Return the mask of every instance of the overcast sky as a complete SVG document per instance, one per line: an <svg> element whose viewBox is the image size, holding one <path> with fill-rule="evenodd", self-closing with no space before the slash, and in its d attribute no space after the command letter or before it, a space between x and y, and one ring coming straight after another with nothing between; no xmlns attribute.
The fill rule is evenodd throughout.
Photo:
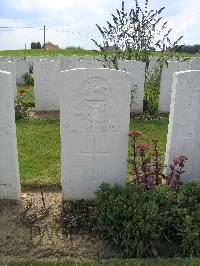
<svg viewBox="0 0 200 266"><path fill-rule="evenodd" d="M46 41L50 41L60 46L61 49L67 46L80 46L87 49L96 48L90 38L98 39L99 33L95 25L97 22L101 27L105 25L107 20L111 20L111 13L115 13L115 9L121 6L121 0L0 0L0 27L9 26L27 26L36 27L33 29L22 29L6 31L0 29L0 50L13 49L23 49L26 43L28 49L32 41L39 41L43 44L43 25L47 26ZM200 0L149 0L149 9L158 9L164 6L166 7L162 14L163 18L168 21L169 27L173 27L173 32L172 37L176 38L184 34L182 43L189 44L193 44L200 43ZM135 6L135 0L125 0L127 10ZM143 4L145 0L139 0L139 4Z"/></svg>

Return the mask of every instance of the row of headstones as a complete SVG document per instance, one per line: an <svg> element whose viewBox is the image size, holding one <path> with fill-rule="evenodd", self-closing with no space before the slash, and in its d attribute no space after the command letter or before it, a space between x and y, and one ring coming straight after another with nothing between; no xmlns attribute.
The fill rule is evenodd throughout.
<svg viewBox="0 0 200 266"><path fill-rule="evenodd" d="M16 68L15 71L14 63L2 61L10 58L0 57L0 68L13 73L14 78L13 83L16 79L17 84L23 84L22 75L27 72L31 63L34 63L35 87L35 98L36 110L43 110L47 111L52 110L59 110L60 108L59 97L58 78L61 69L62 71L74 68L101 68L106 66L106 64L101 57L80 57L76 56L60 57L41 57L28 57L24 58L18 57L14 57L11 59L15 62ZM197 59L187 60L183 62L174 61L168 62L168 65L164 64L161 77L159 106L158 109L161 113L169 112L170 110L171 95L172 89L173 73L180 71L193 70L200 70L200 59L196 58ZM145 63L132 60L130 61L120 61L119 65L119 69L131 73L133 78L131 93L131 112L139 113L143 113L144 84L145 80ZM153 71L157 61L157 58L151 58L148 68L149 72ZM14 92L16 96L16 89Z"/></svg>
<svg viewBox="0 0 200 266"><path fill-rule="evenodd" d="M50 58L46 58L45 60L40 60L40 57L32 57L28 59L19 61L19 59L15 58L15 62L10 61L8 62L0 60L0 69L7 71L12 72L17 84L23 84L22 77L23 74L28 71L30 64L33 63L34 68L33 68L35 80L34 84L35 102L36 110L41 111L60 110L59 93L58 83L60 72L61 71L77 68L103 68L107 66L102 58L95 58L89 57L85 58L81 58L77 56L70 57L63 57L57 60L50 60ZM134 82L132 82L131 99L131 112L143 113L144 84L145 74L145 63L137 61L121 61L119 64L119 68L124 71L130 72L134 78ZM15 64L16 66L16 71L15 68Z"/></svg>
<svg viewBox="0 0 200 266"><path fill-rule="evenodd" d="M35 87L35 102L37 110L59 110L59 99L57 78L59 75L60 69L62 70L76 68L103 68L103 62L95 60L87 59L83 59L79 60L77 57L76 61L70 57L64 59L62 59L61 62L57 61L34 61ZM189 60L182 62L169 62L168 65L164 65L161 78L160 92L159 109L160 112L170 112L171 91L172 92L173 73L180 71L187 70L200 70L200 59L197 60ZM125 60L119 62L119 70L126 71L132 74L131 101L131 112L142 113L143 111L144 88L145 76L145 63L137 61L131 60L127 61ZM150 65L149 72L153 67L152 62Z"/></svg>
<svg viewBox="0 0 200 266"><path fill-rule="evenodd" d="M53 61L43 60L34 62L33 66L33 70L35 79L34 82L35 100L35 104L36 110L42 111L55 110L59 110L60 108L59 86L58 83L60 72L61 71L78 68L97 68L101 69L105 66L102 61L92 60L77 60L74 64L74 59L72 63L70 58L66 58L60 61ZM139 113L143 112L144 85L145 69L145 63L137 61L119 61L119 69L127 72L131 73L132 80L131 85L131 112L135 112ZM71 78L69 77L69 83ZM123 85L121 89L123 90Z"/></svg>
<svg viewBox="0 0 200 266"><path fill-rule="evenodd" d="M76 200L81 199L93 199L95 191L102 182L117 183L124 185L126 179L128 144L128 138L130 115L130 91L132 79L131 75L125 72L107 69L73 69L75 70L64 71L61 73L59 82L61 91L60 95L61 105L61 180L63 195L64 199ZM185 169L184 180L200 180L200 71L175 72L174 76L171 109L166 154L166 163L169 163L175 157L183 154L189 158L189 163L187 163ZM8 72L0 71L0 185L0 199L11 199L16 200L20 199L20 184L18 160L16 140L16 129L14 119L14 104L12 74Z"/></svg>

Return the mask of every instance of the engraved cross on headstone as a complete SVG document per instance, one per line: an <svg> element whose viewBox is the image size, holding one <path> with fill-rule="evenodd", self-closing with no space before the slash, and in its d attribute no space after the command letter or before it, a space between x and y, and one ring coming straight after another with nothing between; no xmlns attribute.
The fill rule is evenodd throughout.
<svg viewBox="0 0 200 266"><path fill-rule="evenodd" d="M96 142L96 138L97 137L93 136L92 143L92 151L90 152L80 151L81 155L86 156L91 156L92 158L92 180L95 181L98 176L97 177L96 169L96 165L97 167L96 162L98 157L105 156L109 156L109 152L107 151L102 150L101 152L97 152Z"/></svg>
<svg viewBox="0 0 200 266"><path fill-rule="evenodd" d="M92 180L95 181L97 177L98 179L96 168L97 170L97 158L104 156L108 156L110 152L103 150L99 152L97 152L96 137L95 133L96 129L96 122L99 111L103 109L107 103L107 95L109 88L109 84L102 79L97 78L93 78L86 81L83 87L84 87L84 100L88 107L92 109L92 117L91 121L92 135L92 151L80 151L81 155L86 156L92 157Z"/></svg>
<svg viewBox="0 0 200 266"><path fill-rule="evenodd" d="M193 127L194 125L194 138L195 142L199 147L200 145L200 123L194 123Z"/></svg>

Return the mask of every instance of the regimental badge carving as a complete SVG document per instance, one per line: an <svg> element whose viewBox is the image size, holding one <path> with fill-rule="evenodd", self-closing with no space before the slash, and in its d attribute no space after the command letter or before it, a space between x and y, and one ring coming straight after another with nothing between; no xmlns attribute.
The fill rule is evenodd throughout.
<svg viewBox="0 0 200 266"><path fill-rule="evenodd" d="M83 100L88 107L94 111L100 111L104 109L109 100L111 89L110 84L105 79L97 77L93 77L88 79L82 83L80 91L81 91L81 96Z"/></svg>

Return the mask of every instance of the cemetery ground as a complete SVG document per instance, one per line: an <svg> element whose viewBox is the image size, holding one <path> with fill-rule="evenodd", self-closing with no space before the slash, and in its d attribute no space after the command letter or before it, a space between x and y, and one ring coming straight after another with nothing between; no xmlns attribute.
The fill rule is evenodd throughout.
<svg viewBox="0 0 200 266"><path fill-rule="evenodd" d="M96 262L89 260L91 261L85 261L71 260L67 261L63 260L59 260L37 261L38 262L33 261L9 262L11 263L5 262L1 264L0 265L3 266L29 266L27 265L34 266L77 266L81 265L88 266L99 266L103 265L114 266L198 266L199 264L199 259L190 258L186 259L176 258L178 259L164 259L161 258L157 259L146 259L140 260L136 259L128 260L116 260L108 261Z"/></svg>
<svg viewBox="0 0 200 266"><path fill-rule="evenodd" d="M199 259L171 259L139 260L122 261L118 259L122 257L120 253L105 245L105 242L93 230L93 226L94 220L88 214L91 206L86 201L80 201L77 206L72 203L66 202L65 206L68 212L64 212L60 182L60 148L60 127L59 112L39 112L34 110L34 98L33 89L29 86L28 88L19 86L17 90L30 90L27 94L26 103L28 107L26 111L28 115L25 119L16 121L17 133L17 142L19 157L20 174L22 189L22 197L19 205L9 202L0 202L0 266L2 258L7 265L39 265L74 265L83 265L86 259L85 265L186 265L199 265ZM158 138L160 150L163 154L165 150L168 125L168 119L146 119L144 115L141 120L138 116L131 118L130 127L130 131L135 130L139 130L143 132L140 142L152 144L152 139ZM25 259L42 260L35 262L19 262L12 264L12 259ZM173 246L169 248L168 255L159 248L159 256L173 256L171 252ZM131 174L129 176L130 166L127 162L127 167L128 171L127 180L131 180ZM195 209L198 204L195 195L192 199L195 204ZM155 209L150 205L146 208L153 213ZM72 260L66 262L58 261L62 258ZM160 195L164 196L164 191L158 189ZM129 143L129 156L131 151L131 143ZM158 216L154 215L157 218L153 221L157 224ZM138 200L135 209L139 209ZM125 216L120 216L123 222ZM147 221L147 227L152 225ZM120 205L121 202L117 202L116 206ZM82 260L77 263L73 260ZM168 207L163 203L164 209ZM140 218L141 225L144 221ZM47 262L41 261L48 258ZM164 153L161 161L164 161ZM194 215L198 215L198 209ZM153 233L162 229L156 229ZM132 199L137 194L133 194ZM54 262L54 258L59 260ZM115 261L105 261L110 259ZM127 207L122 204L123 208ZM161 221L158 225L162 225ZM131 246L133 242L128 244Z"/></svg>
<svg viewBox="0 0 200 266"><path fill-rule="evenodd" d="M5 229L1 230L0 261L4 261L5 265L76 265L135 265L139 266L148 265L186 265L198 265L200 259L161 258L157 259L139 260L123 260L117 259L120 255L106 247L101 240L96 237L92 237L85 233L70 235L62 235L56 220L59 216L62 199L61 190L59 189L60 179L60 146L59 119L52 119L50 112L48 119L35 119L29 118L25 120L20 120L16 122L20 169L22 188L22 202L21 206L16 206L11 203L3 204L0 209L0 227ZM153 137L158 136L160 141L160 147L163 152L165 148L168 120L139 120L131 119L130 130L140 130L144 132L141 141L146 143L150 143ZM35 209L40 209L42 205L40 187L36 188L38 184L43 185L45 201L46 206L51 206L50 214L41 224L41 232L37 231L37 227L34 228L32 233L30 226L26 225L21 226L19 216L21 211L27 206L27 202L33 200ZM19 262L12 262L15 258L20 259ZM26 260L34 259L34 261L26 261ZM48 259L48 261L40 260L42 259ZM35 259L40 259L36 263ZM58 260L64 258L66 260Z"/></svg>
<svg viewBox="0 0 200 266"><path fill-rule="evenodd" d="M0 208L0 228L4 228L0 234L1 241L0 248L0 266L2 261L8 265L94 265L162 265L198 265L199 259L164 258L141 260L119 260L120 254L110 248L99 238L86 232L82 232L75 234L63 234L58 219L59 219L62 206L62 197L60 185L60 129L59 112L37 112L31 107L28 111L29 116L25 119L16 121L18 150L22 191L22 200L20 205L16 205L11 203L2 204ZM160 151L164 152L166 143L168 119L152 119L152 120L136 118L131 118L130 126L130 130L139 130L143 132L140 142L151 143L153 138L158 137L159 141ZM42 207L41 188L43 189L46 207L51 206L49 215L40 224L40 231L36 226L32 228L23 218L21 215L27 207L29 202L33 202L34 210L39 211ZM29 103L34 103L33 95L30 95ZM130 142L129 144L129 154L130 152Z"/></svg>
<svg viewBox="0 0 200 266"><path fill-rule="evenodd" d="M62 196L60 188L60 144L59 123L59 119L52 119L50 113L48 119L34 119L30 118L16 121L20 171L22 188L22 201L21 205L17 205L10 203L2 204L0 210L0 228L4 228L0 232L1 243L0 246L0 258L9 261L15 258L32 259L50 258L90 259L97 260L118 258L120 255L106 247L101 240L96 237L91 237L86 233L62 235L61 231L57 222L60 212L62 200ZM141 141L150 143L152 138L159 136L161 152L165 149L168 120L136 120L132 118L130 125L130 130L140 130L144 132ZM32 231L30 226L21 218L22 212L27 206L27 202L33 201L35 210L41 209L42 203L40 191L41 187L43 187L45 202L46 206L51 206L50 215L40 224L41 232L35 226ZM171 265L170 262L174 265L197 265L197 260L167 259L158 259L145 261L141 260L123 261L105 262L100 265ZM83 264L79 265L99 265L95 262L90 262ZM29 264L32 265L45 265L42 261L37 264ZM70 262L62 265L73 265L74 264ZM47 265L54 265L53 262L48 262ZM57 264L55 261L55 265L61 265L61 261ZM5 264L9 266L14 264Z"/></svg>

